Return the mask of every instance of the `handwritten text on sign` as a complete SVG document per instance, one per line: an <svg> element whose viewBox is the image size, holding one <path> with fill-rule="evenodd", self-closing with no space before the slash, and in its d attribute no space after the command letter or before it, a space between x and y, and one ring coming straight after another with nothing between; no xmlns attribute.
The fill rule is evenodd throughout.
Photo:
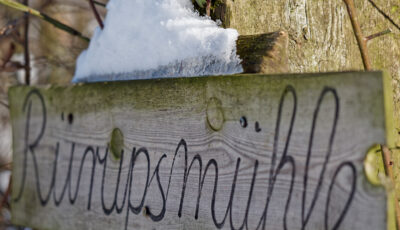
<svg viewBox="0 0 400 230"><path fill-rule="evenodd" d="M248 77L229 77L169 80L89 85L47 89L15 88L11 93L14 136L13 213L14 222L39 228L78 229L135 229L139 228L178 229L219 228L236 229L380 229L385 227L385 197L383 189L371 186L363 175L362 162L367 149L374 143L385 142L381 76L377 73L369 74L350 73L334 76ZM374 109L374 115L367 112Z"/></svg>

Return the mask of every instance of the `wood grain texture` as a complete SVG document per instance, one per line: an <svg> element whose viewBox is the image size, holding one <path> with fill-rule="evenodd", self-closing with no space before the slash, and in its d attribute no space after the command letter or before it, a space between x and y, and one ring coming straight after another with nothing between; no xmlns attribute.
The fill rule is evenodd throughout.
<svg viewBox="0 0 400 230"><path fill-rule="evenodd" d="M270 73L288 73L288 59L287 55L288 43L288 36L286 32L282 31L278 31L272 33L252 35L243 35L239 36L236 42L237 52L241 60L241 64L243 68L243 73Z"/></svg>
<svg viewBox="0 0 400 230"><path fill-rule="evenodd" d="M370 184L363 174L363 159L369 147L376 143L386 143L382 76L379 72L363 73L352 72L340 74L279 75L274 76L248 75L103 83L48 88L16 87L10 90L10 108L12 121L14 158L12 200L12 217L14 223L40 229L235 229L242 228L255 229L384 229L386 225L386 198L384 189ZM113 152L107 148L112 139ZM116 149L123 149L122 153L115 153ZM112 138L111 133L120 133Z"/></svg>

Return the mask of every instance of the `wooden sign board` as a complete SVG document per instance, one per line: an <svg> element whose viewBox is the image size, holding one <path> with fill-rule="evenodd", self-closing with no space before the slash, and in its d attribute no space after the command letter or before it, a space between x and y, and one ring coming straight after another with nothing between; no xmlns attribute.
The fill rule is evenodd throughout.
<svg viewBox="0 0 400 230"><path fill-rule="evenodd" d="M9 90L13 131L12 218L13 223L39 229L247 229L383 229L386 225L386 194L384 188L370 184L364 174L363 161L368 150L375 143L386 144L384 93L382 74L378 72L360 73L343 73L269 76L247 75L102 83L46 88L16 87Z"/></svg>

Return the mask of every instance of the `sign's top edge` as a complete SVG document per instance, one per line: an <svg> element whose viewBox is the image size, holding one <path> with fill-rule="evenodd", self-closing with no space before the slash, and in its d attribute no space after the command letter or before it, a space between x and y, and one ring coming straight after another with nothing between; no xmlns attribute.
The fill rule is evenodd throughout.
<svg viewBox="0 0 400 230"><path fill-rule="evenodd" d="M370 75L375 75L379 77L383 77L383 71L379 70L375 70L373 71L353 71L331 72L316 72L294 73L268 74L262 74L258 73L250 74L249 73L241 74L223 75L205 76L184 77L164 78L143 79L127 80L104 81L72 83L68 85L49 85L51 84L43 85L34 85L34 87L46 89L47 88L54 88L63 87L61 88L69 87L73 87L87 85L97 85L118 84L134 82L152 82L175 81L186 81L211 80L232 78L243 77L267 77L274 80L278 79L297 78L316 78L333 76L344 75L359 75L363 74ZM20 85L10 87L10 89L14 88L27 87L31 87L33 86Z"/></svg>

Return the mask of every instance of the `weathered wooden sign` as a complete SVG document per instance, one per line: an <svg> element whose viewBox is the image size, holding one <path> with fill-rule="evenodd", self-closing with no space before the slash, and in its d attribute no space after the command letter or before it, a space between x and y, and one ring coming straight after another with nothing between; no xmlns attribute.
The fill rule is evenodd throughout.
<svg viewBox="0 0 400 230"><path fill-rule="evenodd" d="M369 183L363 171L363 161L369 147L376 143L385 144L386 140L383 75L379 72L361 73L350 73L269 76L253 75L135 81L42 88L28 87L14 87L10 93L14 157L12 197L12 217L14 223L40 229L283 229L384 229L386 225L386 194L383 188Z"/></svg>

